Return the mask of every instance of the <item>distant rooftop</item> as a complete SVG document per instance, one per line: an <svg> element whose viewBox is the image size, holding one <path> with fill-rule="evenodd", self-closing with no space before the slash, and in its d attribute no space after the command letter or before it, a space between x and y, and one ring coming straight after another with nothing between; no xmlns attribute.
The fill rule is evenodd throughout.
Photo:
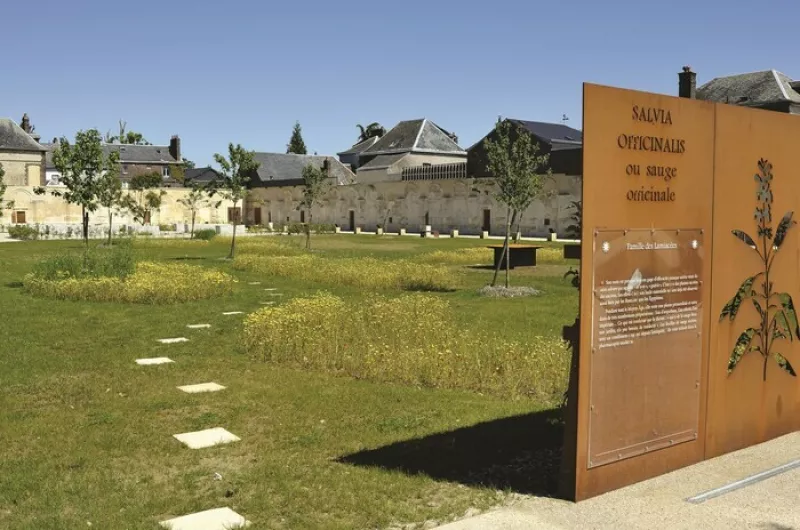
<svg viewBox="0 0 800 530"><path fill-rule="evenodd" d="M362 155L379 155L415 152L442 154L465 155L465 151L450 137L449 133L428 119L415 119L417 120L402 121L389 131L372 146L361 152Z"/></svg>
<svg viewBox="0 0 800 530"><path fill-rule="evenodd" d="M800 103L800 87L798 83L782 73L775 70L760 71L714 78L697 89L697 99L750 106L784 102Z"/></svg>
<svg viewBox="0 0 800 530"><path fill-rule="evenodd" d="M254 159L261 164L257 171L257 179L249 184L253 186L266 185L291 185L302 182L302 169L309 164L313 164L320 168L324 168L325 161L327 161L331 176L340 185L353 183L355 176L350 169L333 157L321 155L307 155L255 152Z"/></svg>
<svg viewBox="0 0 800 530"><path fill-rule="evenodd" d="M40 144L21 128L14 120L7 118L0 118L0 150L39 152L45 151L45 147Z"/></svg>

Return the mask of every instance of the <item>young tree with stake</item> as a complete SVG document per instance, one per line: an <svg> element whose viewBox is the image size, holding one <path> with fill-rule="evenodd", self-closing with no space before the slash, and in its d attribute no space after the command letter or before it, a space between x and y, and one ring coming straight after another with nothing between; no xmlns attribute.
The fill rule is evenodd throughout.
<svg viewBox="0 0 800 530"><path fill-rule="evenodd" d="M494 177L493 181L496 187L495 199L506 206L507 213L505 237L500 259L497 264L491 285L496 285L500 267L504 259L506 264L505 287L509 288L509 243L512 228L519 217L541 193L545 179L551 172L547 169L549 154L539 154L539 146L533 141L532 137L511 121L498 119L495 129L494 139L488 137L484 142L488 161L487 170Z"/></svg>
<svg viewBox="0 0 800 530"><path fill-rule="evenodd" d="M222 198L232 202L234 211L238 211L239 205L247 193L247 185L252 174L259 168L260 163L254 160L255 152L244 149L241 145L230 143L228 149L228 158L218 154L214 154L214 159L221 169L222 179L215 184L221 191ZM235 247L236 225L239 220L235 215L233 222L233 235L228 259L233 259L235 255Z"/></svg>
<svg viewBox="0 0 800 530"><path fill-rule="evenodd" d="M67 203L79 205L81 209L82 229L83 239L88 250L88 234L89 214L98 208L98 181L108 172L113 172L119 160L118 153L111 153L108 157L104 156L101 145L101 135L95 128L85 131L79 131L75 137L75 145L70 144L66 138L62 138L58 146L53 153L53 164L62 176L62 183L66 186L66 191L50 191L53 196L62 197ZM46 188L40 187L34 190L39 195L47 193Z"/></svg>
<svg viewBox="0 0 800 530"><path fill-rule="evenodd" d="M190 239L193 239L197 213L199 209L209 204L208 199L209 195L205 188L199 185L193 184L189 193L177 201L180 204L186 208L191 213L191 224Z"/></svg>
<svg viewBox="0 0 800 530"><path fill-rule="evenodd" d="M103 176L98 180L97 191L97 198L99 205L105 207L108 212L108 245L112 246L113 222L114 208L123 208L123 198L121 182L119 178L119 163L113 158L109 163L109 168Z"/></svg>
<svg viewBox="0 0 800 530"><path fill-rule="evenodd" d="M121 200L120 204L131 213L135 221L139 222L143 226L150 221L151 213L160 209L166 192L160 188L163 179L159 173L151 173L153 174L138 175L132 178L129 185L130 192Z"/></svg>
<svg viewBox="0 0 800 530"><path fill-rule="evenodd" d="M305 225L306 237L306 249L311 251L311 225L313 221L313 208L315 204L319 204L329 188L328 178L324 170L317 166L310 163L303 168L302 172L303 182L303 198L300 203L300 207L308 210L309 216L309 222Z"/></svg>

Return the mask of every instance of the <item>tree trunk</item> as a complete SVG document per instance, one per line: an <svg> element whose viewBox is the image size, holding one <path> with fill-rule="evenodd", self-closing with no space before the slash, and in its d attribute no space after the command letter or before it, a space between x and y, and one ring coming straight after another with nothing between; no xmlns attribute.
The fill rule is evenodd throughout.
<svg viewBox="0 0 800 530"><path fill-rule="evenodd" d="M313 215L309 208L309 221L306 225L306 250L310 251L311 249L311 224L313 219Z"/></svg>
<svg viewBox="0 0 800 530"><path fill-rule="evenodd" d="M504 243L500 258L496 264L493 279L491 285L493 288L496 284L500 269L504 258L508 261L508 248L510 232L511 222L510 218L511 216L511 208L507 208L506 225L506 230Z"/></svg>
<svg viewBox="0 0 800 530"><path fill-rule="evenodd" d="M506 239L506 258L505 281L505 288L508 289L509 287L510 255L509 240L508 232L513 225L513 224L517 215L516 209L512 215L511 220L509 224Z"/></svg>
<svg viewBox="0 0 800 530"><path fill-rule="evenodd" d="M194 209L192 212L191 224L190 239L193 239L193 237L195 226L196 212Z"/></svg>
<svg viewBox="0 0 800 530"><path fill-rule="evenodd" d="M82 225L83 237L86 248L88 249L89 242L88 241L88 229L89 215L84 206L82 206Z"/></svg>
<svg viewBox="0 0 800 530"><path fill-rule="evenodd" d="M109 207L109 225L108 242L108 246L112 246L112 235L113 217L113 213Z"/></svg>
<svg viewBox="0 0 800 530"><path fill-rule="evenodd" d="M238 220L236 215L234 214L233 224L233 228L232 241L229 255L227 259L234 259L235 253L236 229L237 222ZM238 201L235 201L233 206L234 210L232 211L236 212L237 205Z"/></svg>

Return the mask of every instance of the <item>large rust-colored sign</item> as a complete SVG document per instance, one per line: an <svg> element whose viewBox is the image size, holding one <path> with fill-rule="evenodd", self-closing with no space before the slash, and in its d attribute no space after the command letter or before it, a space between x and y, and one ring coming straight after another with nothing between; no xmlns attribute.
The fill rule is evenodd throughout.
<svg viewBox="0 0 800 530"><path fill-rule="evenodd" d="M705 251L702 230L674 230L599 230L595 233L591 353L592 351L589 435L589 468L595 467L697 439L699 426L701 359L703 256Z"/></svg>
<svg viewBox="0 0 800 530"><path fill-rule="evenodd" d="M565 444L565 462L569 462L566 495L579 500L800 429L800 332L796 309L800 294L797 258L800 253L800 228L793 229L796 211L800 211L800 151L800 118L778 113L586 84L584 88L584 146L580 340L575 381Z"/></svg>

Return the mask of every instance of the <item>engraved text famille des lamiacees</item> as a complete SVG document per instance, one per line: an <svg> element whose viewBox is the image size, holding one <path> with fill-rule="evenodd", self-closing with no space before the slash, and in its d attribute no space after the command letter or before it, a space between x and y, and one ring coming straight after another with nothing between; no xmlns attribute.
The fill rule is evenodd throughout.
<svg viewBox="0 0 800 530"><path fill-rule="evenodd" d="M628 177L639 177L644 176L649 180L656 179L655 183L633 187L627 190L626 197L628 201L639 202L675 202L675 192L670 189L670 183L673 179L678 177L678 168L673 165L653 165L627 164L624 171ZM686 140L667 136L661 136L623 133L617 136L617 146L621 149L627 150L680 155L686 151ZM672 112L667 109L633 105L631 113L633 122L672 126Z"/></svg>

